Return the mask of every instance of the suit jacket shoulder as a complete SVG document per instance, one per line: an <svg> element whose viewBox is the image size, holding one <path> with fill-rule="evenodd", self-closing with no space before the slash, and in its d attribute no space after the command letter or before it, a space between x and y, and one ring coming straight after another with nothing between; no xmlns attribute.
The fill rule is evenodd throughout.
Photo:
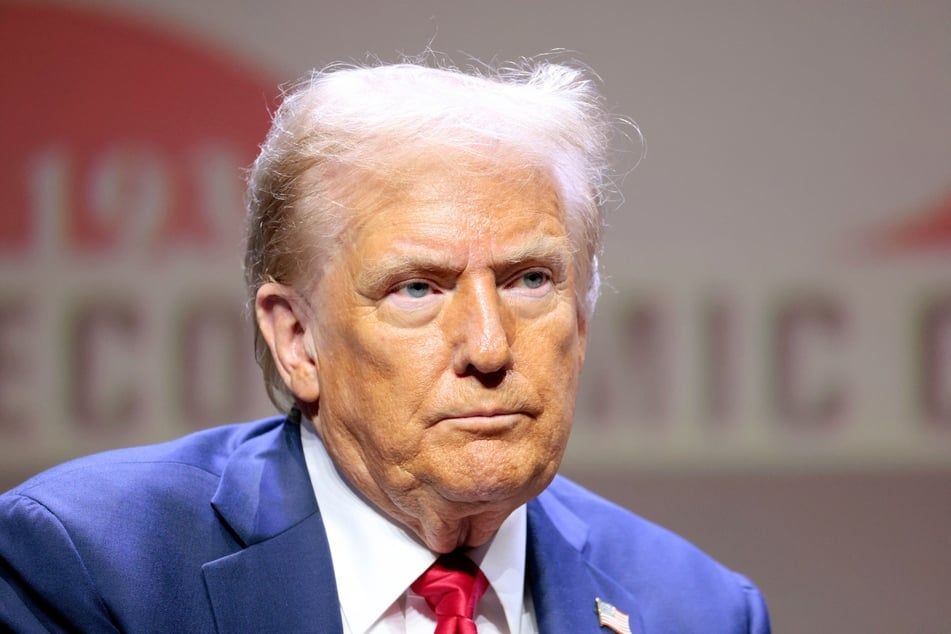
<svg viewBox="0 0 951 634"><path fill-rule="evenodd" d="M339 631L339 610L329 553L301 453L298 429L281 417L245 424L219 427L154 446L111 451L69 462L42 473L0 497L0 628L19 632L52 631L295 631ZM311 581L317 599L298 610L289 609L300 584ZM279 569L307 566L306 578Z"/></svg>
<svg viewBox="0 0 951 634"><path fill-rule="evenodd" d="M36 631L341 632L340 609L327 539L305 465L298 426L282 417L217 428L154 446L114 451L69 462L43 473L0 497L0 631ZM541 632L601 632L593 607L595 596L630 614L631 632L768 632L768 622L756 589L682 540L560 477L529 506L528 575Z"/></svg>
<svg viewBox="0 0 951 634"><path fill-rule="evenodd" d="M582 612L584 602L588 602L588 611L593 613L595 596L629 615L632 632L770 632L769 622L764 601L758 589L745 577L728 569L682 538L604 499L563 477L557 478L529 507L530 572L545 587L557 589L557 601L563 604L579 603L571 611ZM552 592L535 600L543 606L542 613L551 608ZM574 562L573 569L567 569L564 562Z"/></svg>

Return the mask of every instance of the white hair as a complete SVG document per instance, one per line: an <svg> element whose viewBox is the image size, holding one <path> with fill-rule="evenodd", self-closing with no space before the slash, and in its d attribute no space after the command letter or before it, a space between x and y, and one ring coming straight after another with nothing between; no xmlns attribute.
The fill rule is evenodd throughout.
<svg viewBox="0 0 951 634"><path fill-rule="evenodd" d="M359 67L338 65L311 74L287 90L250 173L248 195L248 233L245 274L251 305L260 286L270 280L292 285L317 268L312 264L331 248L347 220L347 199L366 194L367 172L395 184L408 175L401 172L408 159L432 150L472 156L475 164L510 168L513 156L524 167L543 170L553 182L564 210L574 259L579 314L586 318L592 314L599 290L598 260L603 230L602 209L613 183L608 174L608 150L614 123L605 110L594 76L587 69L541 61L525 60L520 63L463 71L447 67L435 68L413 63ZM278 373L259 329L254 344L272 402L285 411L294 402Z"/></svg>

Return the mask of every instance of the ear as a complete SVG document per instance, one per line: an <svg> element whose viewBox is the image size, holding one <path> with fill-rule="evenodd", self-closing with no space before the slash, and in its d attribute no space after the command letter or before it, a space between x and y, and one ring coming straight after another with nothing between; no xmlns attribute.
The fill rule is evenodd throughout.
<svg viewBox="0 0 951 634"><path fill-rule="evenodd" d="M312 311L300 295L291 287L277 283L271 282L263 285L257 290L255 305L256 318L260 331L270 350L274 364L291 393L302 403L316 403L319 396L319 387L317 358L311 326L312 320Z"/></svg>
<svg viewBox="0 0 951 634"><path fill-rule="evenodd" d="M579 338L577 350L579 364L579 368L583 366L586 352L587 336L587 328L588 320L583 315L579 314L578 317L578 338Z"/></svg>

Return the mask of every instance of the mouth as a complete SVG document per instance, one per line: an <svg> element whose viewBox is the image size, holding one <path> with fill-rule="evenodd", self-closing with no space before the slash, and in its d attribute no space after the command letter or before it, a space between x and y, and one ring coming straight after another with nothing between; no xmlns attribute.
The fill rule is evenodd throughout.
<svg viewBox="0 0 951 634"><path fill-rule="evenodd" d="M457 430L482 435L496 435L510 431L526 419L526 414L516 411L494 410L476 410L468 412L459 412L441 417L438 424Z"/></svg>

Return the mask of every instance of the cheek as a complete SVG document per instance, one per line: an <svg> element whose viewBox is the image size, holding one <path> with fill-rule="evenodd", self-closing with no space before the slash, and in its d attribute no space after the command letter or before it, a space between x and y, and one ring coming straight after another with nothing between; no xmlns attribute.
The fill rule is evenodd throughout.
<svg viewBox="0 0 951 634"><path fill-rule="evenodd" d="M351 322L351 327L335 329L335 336L326 338L319 353L322 390L325 397L322 407L327 406L334 416L362 429L360 436L378 446L395 447L412 435L414 415L430 393L444 363L445 347L440 338L414 329L399 329L357 319Z"/></svg>
<svg viewBox="0 0 951 634"><path fill-rule="evenodd" d="M565 326L559 339L548 337L542 345L547 345L551 355L547 360L546 367L548 384L553 393L550 395L553 402L557 400L565 410L564 415L570 419L573 417L577 388L583 362L585 341L581 332L577 329L577 322L573 319L569 319L569 325Z"/></svg>
<svg viewBox="0 0 951 634"><path fill-rule="evenodd" d="M546 383L555 386L569 385L575 382L581 365L584 341L580 334L577 322L567 311L560 311L549 318L528 324L520 329L516 338L515 350L517 357L532 371L533 377L538 380L544 379Z"/></svg>
<svg viewBox="0 0 951 634"><path fill-rule="evenodd" d="M562 319L522 330L519 342L520 354L516 355L517 372L528 379L544 405L544 415L540 424L531 432L534 446L533 450L547 455L536 457L545 460L559 460L572 426L578 378L581 366L580 346L583 345L575 321Z"/></svg>
<svg viewBox="0 0 951 634"><path fill-rule="evenodd" d="M361 309L336 316L320 326L317 348L319 353L329 367L331 364L346 368L350 383L359 383L367 381L400 381L407 365L419 365L419 357L427 354L426 340L413 330L396 328L380 323L371 309Z"/></svg>

